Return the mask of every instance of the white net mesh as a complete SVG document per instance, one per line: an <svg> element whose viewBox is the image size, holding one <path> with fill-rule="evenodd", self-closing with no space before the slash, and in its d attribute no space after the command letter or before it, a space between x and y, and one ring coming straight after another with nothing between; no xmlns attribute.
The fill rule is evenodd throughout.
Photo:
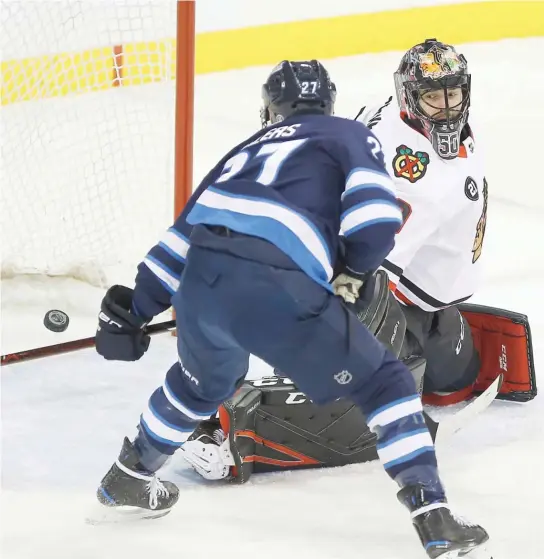
<svg viewBox="0 0 544 559"><path fill-rule="evenodd" d="M77 277L95 285L106 285L121 270L133 268L173 219L174 123L174 89L176 10L176 0L33 1L2 1L0 39L2 63L1 199L2 278L23 274L62 275Z"/></svg>

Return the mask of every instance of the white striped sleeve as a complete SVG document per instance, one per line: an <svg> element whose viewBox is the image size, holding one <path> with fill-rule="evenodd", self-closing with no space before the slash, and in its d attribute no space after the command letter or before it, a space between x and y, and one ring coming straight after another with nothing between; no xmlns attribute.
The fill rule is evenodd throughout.
<svg viewBox="0 0 544 559"><path fill-rule="evenodd" d="M376 223L387 222L396 222L400 225L402 222L402 214L400 208L395 204L380 200L365 202L354 207L344 213L341 220L341 231L347 236L361 229Z"/></svg>

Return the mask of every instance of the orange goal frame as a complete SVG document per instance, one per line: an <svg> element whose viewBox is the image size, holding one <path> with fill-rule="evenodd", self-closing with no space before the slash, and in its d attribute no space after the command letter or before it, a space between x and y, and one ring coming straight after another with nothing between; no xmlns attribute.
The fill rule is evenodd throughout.
<svg viewBox="0 0 544 559"><path fill-rule="evenodd" d="M175 157L174 184L175 188L174 201L174 217L177 217L184 207L192 193L193 187L193 141L195 54L195 0L178 0L177 5L176 69L175 147Z"/></svg>

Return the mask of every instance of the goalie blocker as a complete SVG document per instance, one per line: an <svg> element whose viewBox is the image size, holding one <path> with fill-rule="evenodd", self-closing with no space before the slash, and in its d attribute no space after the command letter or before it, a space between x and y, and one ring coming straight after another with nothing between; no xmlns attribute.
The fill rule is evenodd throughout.
<svg viewBox="0 0 544 559"><path fill-rule="evenodd" d="M245 382L235 396L223 404L217 417L202 422L182 448L186 459L204 478L214 480L228 478L243 484L254 473L309 468L331 467L377 460L376 436L370 431L360 410L347 400L338 400L325 406L317 406L295 387L291 380L282 376L273 376ZM481 367L476 381L468 387L449 395L425 394L423 401L433 405L444 405L465 400L483 391L503 372L504 379L499 398L525 402L537 395L530 329L527 316L489 307L464 304L458 307L470 326L476 349L480 355ZM359 318L397 357L400 353L406 330L406 321L399 303L389 291L385 272L379 271L354 308ZM419 385L423 384L425 361L420 355L404 359ZM426 416L433 439L437 424Z"/></svg>

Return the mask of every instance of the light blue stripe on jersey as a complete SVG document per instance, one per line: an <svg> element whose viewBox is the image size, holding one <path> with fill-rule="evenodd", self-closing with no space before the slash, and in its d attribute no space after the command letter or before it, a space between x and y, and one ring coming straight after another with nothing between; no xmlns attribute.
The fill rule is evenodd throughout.
<svg viewBox="0 0 544 559"><path fill-rule="evenodd" d="M433 449L433 442L429 432L426 428L405 432L385 442L380 442L377 446L377 451L380 459L386 468L390 465L392 466L401 463L414 453L421 451L421 449Z"/></svg>
<svg viewBox="0 0 544 559"><path fill-rule="evenodd" d="M397 400L379 408L373 412L367 415L367 424L370 429L374 431L377 426L386 426L412 414L417 414L422 412L422 405L420 397L416 394Z"/></svg>
<svg viewBox="0 0 544 559"><path fill-rule="evenodd" d="M147 408L142 414L140 419L147 429L149 433L156 437L160 441L174 446L183 444L193 432L196 426L195 422L184 427L175 425L169 422L164 418L149 404Z"/></svg>
<svg viewBox="0 0 544 559"><path fill-rule="evenodd" d="M329 282L333 273L329 248L317 228L306 218L290 208L270 200L228 193L209 187L198 199L187 218L188 224L199 224L222 225L239 232L265 239L279 248L295 262L313 279L330 291L331 289Z"/></svg>
<svg viewBox="0 0 544 559"><path fill-rule="evenodd" d="M359 190L367 188L378 188L390 195L396 197L396 188L391 178L386 174L363 168L354 168L347 177L344 193L342 195L342 200L348 195L356 192Z"/></svg>
<svg viewBox="0 0 544 559"><path fill-rule="evenodd" d="M346 237L361 229L377 223L390 222L396 222L400 225L402 222L402 214L400 209L397 204L389 201L379 199L377 200L372 200L360 203L350 208L343 213L341 217L341 230Z"/></svg>
<svg viewBox="0 0 544 559"><path fill-rule="evenodd" d="M161 238L158 245L174 258L184 264L189 247L189 240L174 228L170 227Z"/></svg>
<svg viewBox="0 0 544 559"><path fill-rule="evenodd" d="M165 288L172 294L176 292L179 287L179 280L170 269L161 262L148 254L143 261L143 262L157 277Z"/></svg>
<svg viewBox="0 0 544 559"><path fill-rule="evenodd" d="M186 437L182 442L174 441L160 435L154 430L150 426L142 414L140 417L140 424L144 429L148 437L155 440L164 445L175 447L176 449L183 445L191 434L190 432L186 433Z"/></svg>
<svg viewBox="0 0 544 559"><path fill-rule="evenodd" d="M405 463L410 461L427 452L435 452L434 446L432 444L432 440L429 434L429 440L431 440L431 444L429 445L419 447L415 450L411 452L401 455L396 459L386 462L381 456L379 450L378 453L384 469L388 470L394 467Z"/></svg>
<svg viewBox="0 0 544 559"><path fill-rule="evenodd" d="M162 388L165 397L171 405L184 415L188 420L199 421L206 419L217 412L217 408L208 411L198 411L189 409L179 398L175 392L170 386L170 383L165 379Z"/></svg>

